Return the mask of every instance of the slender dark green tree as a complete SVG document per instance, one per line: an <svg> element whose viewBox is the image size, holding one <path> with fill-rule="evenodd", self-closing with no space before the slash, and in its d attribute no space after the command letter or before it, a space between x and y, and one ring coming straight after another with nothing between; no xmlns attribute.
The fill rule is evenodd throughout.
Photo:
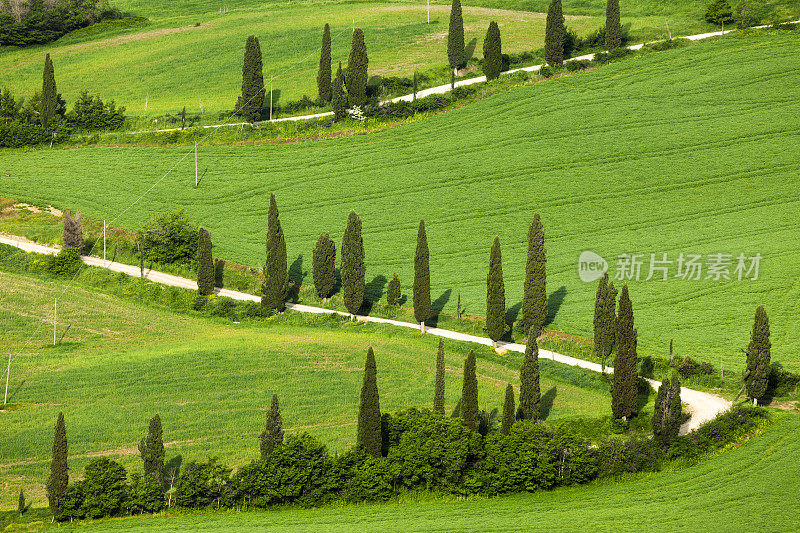
<svg viewBox="0 0 800 533"><path fill-rule="evenodd" d="M453 71L462 68L466 65L465 44L461 2L460 0L452 0L448 35L447 52L450 67Z"/></svg>
<svg viewBox="0 0 800 533"><path fill-rule="evenodd" d="M344 79L341 62L339 62L338 70L333 82L332 97L331 101L334 113L334 119L336 122L340 121L347 116L347 98L344 89Z"/></svg>
<svg viewBox="0 0 800 533"><path fill-rule="evenodd" d="M312 274L316 292L319 297L325 299L329 298L332 294L336 284L335 263L336 252L334 243L327 232L320 235L313 250L312 257Z"/></svg>
<svg viewBox="0 0 800 533"><path fill-rule="evenodd" d="M628 291L627 284L624 284L620 297L616 323L616 355L614 363L614 371L612 385L612 410L614 418L623 419L628 419L637 412L637 384L638 378L636 365L637 361L637 333L634 327L634 319L632 306Z"/></svg>
<svg viewBox="0 0 800 533"><path fill-rule="evenodd" d="M491 21L486 34L483 45L483 53L484 59L482 68L488 82L498 78L502 69L502 61L501 40L499 28L495 21Z"/></svg>
<svg viewBox="0 0 800 533"><path fill-rule="evenodd" d="M351 211L348 217L347 225L344 233L341 251L341 274L344 303L351 315L355 315L363 303L365 287L365 273L363 239L361 234L362 226L361 220L355 211Z"/></svg>
<svg viewBox="0 0 800 533"><path fill-rule="evenodd" d="M682 412L681 413L680 384L677 374L670 379L668 378L663 380L659 387L654 407L654 412L652 420L653 439L660 445L665 448L677 437L680 429Z"/></svg>
<svg viewBox="0 0 800 533"><path fill-rule="evenodd" d="M20 489L18 500L18 512L20 517L22 517L25 512L26 512L27 508L24 494L23 489Z"/></svg>
<svg viewBox="0 0 800 533"><path fill-rule="evenodd" d="M520 369L520 400L517 418L524 420L538 420L540 412L540 382L538 356L538 345L535 336L530 332L522 365Z"/></svg>
<svg viewBox="0 0 800 533"><path fill-rule="evenodd" d="M745 383L748 397L756 403L764 397L766 393L770 374L771 347L769 323L767 315L763 306L758 306L755 313L754 322L751 335L751 339L746 350L747 357L745 375Z"/></svg>
<svg viewBox="0 0 800 533"><path fill-rule="evenodd" d="M265 460L275 449L283 444L283 440L284 432L282 428L282 419L277 394L273 394L269 411L267 413L265 429L259 436L260 444L261 458Z"/></svg>
<svg viewBox="0 0 800 533"><path fill-rule="evenodd" d="M324 102L330 102L332 97L331 86L331 77L332 73L331 60L331 40L329 24L326 23L323 30L320 60L317 77L318 97Z"/></svg>
<svg viewBox="0 0 800 533"><path fill-rule="evenodd" d="M198 238L198 250L197 254L198 262L197 276L198 292L201 296L207 296L213 293L215 282L215 269L212 254L212 245L209 233L204 228L200 228Z"/></svg>
<svg viewBox="0 0 800 533"><path fill-rule="evenodd" d="M50 473L47 483L46 488L50 511L54 517L58 516L61 511L60 501L66 490L68 485L68 468L67 464L68 452L65 424L63 413L59 412L55 428Z"/></svg>
<svg viewBox="0 0 800 533"><path fill-rule="evenodd" d="M182 130L185 129L186 119L186 108L184 105L181 112L181 128Z"/></svg>
<svg viewBox="0 0 800 533"><path fill-rule="evenodd" d="M368 60L363 31L357 27L353 33L350 53L348 59L348 65L345 80L347 91L347 101L350 106L363 106L366 101L366 87L368 79Z"/></svg>
<svg viewBox="0 0 800 533"><path fill-rule="evenodd" d="M444 400L445 378L444 351L444 346L443 339L440 337L439 342L436 364L435 386L433 406L433 410L441 414L444 414Z"/></svg>
<svg viewBox="0 0 800 533"><path fill-rule="evenodd" d="M464 363L463 380L461 406L461 416L467 426L471 429L477 429L478 417L478 395L476 371L476 357L474 351L470 351Z"/></svg>
<svg viewBox="0 0 800 533"><path fill-rule="evenodd" d="M373 350L371 346L367 353L364 377L361 393L358 419L357 444L363 447L367 453L375 457L380 457L382 440L381 435L381 417L376 376L376 364Z"/></svg>
<svg viewBox="0 0 800 533"><path fill-rule="evenodd" d="M395 306L399 305L399 301L401 297L401 286L400 281L398 276L395 272L392 279L389 282L387 288L387 304L391 306Z"/></svg>
<svg viewBox="0 0 800 533"><path fill-rule="evenodd" d="M417 238L417 243L414 260L413 302L415 319L420 325L421 330L424 334L425 328L424 322L432 317L433 312L432 310L430 290L429 251L428 247L424 220L420 220Z"/></svg>
<svg viewBox="0 0 800 533"><path fill-rule="evenodd" d="M566 32L561 0L551 0L547 13L545 33L545 58L548 65L552 67L559 67L563 64L564 54L564 49L563 45Z"/></svg>
<svg viewBox="0 0 800 533"><path fill-rule="evenodd" d="M620 20L620 13L619 0L607 0L605 33L606 43L605 41L606 46L609 51L619 47L621 45L622 37L622 32Z"/></svg>
<svg viewBox="0 0 800 533"><path fill-rule="evenodd" d="M52 61L48 52L46 55L43 73L42 95L40 103L39 115L39 119L42 125L45 129L49 127L54 119L58 108L57 93L56 85L54 77L54 70Z"/></svg>
<svg viewBox="0 0 800 533"><path fill-rule="evenodd" d="M499 237L496 236L490 251L490 260L489 271L487 277L487 297L486 326L488 335L494 342L496 348L497 342L503 335L506 329L506 310L501 251Z"/></svg>
<svg viewBox="0 0 800 533"><path fill-rule="evenodd" d="M601 338L601 366L604 371L606 361L610 357L615 346L616 332L616 316L617 292L612 281L607 286L603 304L603 310Z"/></svg>
<svg viewBox="0 0 800 533"><path fill-rule="evenodd" d="M593 321L594 345L594 352L596 357L600 358L602 351L601 345L604 302L607 290L608 277L606 273L599 279L596 294Z"/></svg>
<svg viewBox="0 0 800 533"><path fill-rule="evenodd" d="M270 202L268 214L268 227L266 251L266 262L264 272L265 279L262 288L262 305L268 309L281 311L284 307L286 286L288 277L286 244L281 226L277 205L274 194L270 192Z"/></svg>
<svg viewBox="0 0 800 533"><path fill-rule="evenodd" d="M414 102L417 98L418 86L418 69L415 69L413 81L413 98Z"/></svg>
<svg viewBox="0 0 800 533"><path fill-rule="evenodd" d="M145 474L159 487L163 487L163 475L165 452L163 442L163 432L160 417L157 413L150 421L147 436L141 440L138 447L143 463L143 469Z"/></svg>
<svg viewBox="0 0 800 533"><path fill-rule="evenodd" d="M251 122L259 119L263 110L265 97L262 64L262 55L258 38L252 35L247 38L242 69L242 93L236 104L236 113Z"/></svg>
<svg viewBox="0 0 800 533"><path fill-rule="evenodd" d="M501 433L505 435L509 434L515 419L515 395L513 387L510 383L507 386L505 393L505 397L503 407L503 416L501 429Z"/></svg>
<svg viewBox="0 0 800 533"><path fill-rule="evenodd" d="M546 265L546 251L544 245L544 232L539 213L535 213L527 234L528 243L527 258L523 291L523 299L521 309L521 330L526 331L531 330L537 338L544 327L547 316Z"/></svg>

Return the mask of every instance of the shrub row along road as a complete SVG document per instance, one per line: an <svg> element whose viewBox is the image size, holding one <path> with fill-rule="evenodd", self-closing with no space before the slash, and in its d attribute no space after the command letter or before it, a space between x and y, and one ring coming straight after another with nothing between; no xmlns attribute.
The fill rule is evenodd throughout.
<svg viewBox="0 0 800 533"><path fill-rule="evenodd" d="M681 387L681 401L688 405L692 416L681 428L681 433L685 434L730 408L732 403L714 394ZM153 282L197 291L197 283L193 280L145 268L144 277ZM0 235L0 243L10 245L28 252L50 255L54 255L61 251L57 248L45 246L25 240L19 237ZM103 268L137 277L141 275L139 267L105 260L92 256L82 256L83 262L90 266ZM601 365L546 350L540 348L539 357L601 373ZM493 342L487 338L439 328L426 328L427 333L445 338L491 346ZM286 308L302 313L350 315L344 312L294 303L286 303ZM356 315L357 320L386 324L418 330L418 324L377 317ZM215 289L215 294L237 300L260 302L260 296L224 289ZM523 344L498 342L500 349L524 353L526 348ZM648 379L649 383L656 389L661 385L659 381ZM613 368L605 367L612 373Z"/></svg>

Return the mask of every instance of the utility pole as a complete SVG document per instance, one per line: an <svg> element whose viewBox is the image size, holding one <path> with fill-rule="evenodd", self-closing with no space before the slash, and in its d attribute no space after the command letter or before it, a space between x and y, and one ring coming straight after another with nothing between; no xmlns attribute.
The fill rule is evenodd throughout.
<svg viewBox="0 0 800 533"><path fill-rule="evenodd" d="M430 0L427 0L427 23L430 24Z"/></svg>
<svg viewBox="0 0 800 533"><path fill-rule="evenodd" d="M668 32L670 42L672 39L671 32L669 28L668 21L665 21L666 25L666 28Z"/></svg>
<svg viewBox="0 0 800 533"><path fill-rule="evenodd" d="M269 120L272 121L273 119L273 87L272 89L274 76L271 76L270 83L270 109Z"/></svg>
<svg viewBox="0 0 800 533"><path fill-rule="evenodd" d="M57 298L55 299L54 308L54 318L53 339L53 344L55 347L56 343L57 323Z"/></svg>
<svg viewBox="0 0 800 533"><path fill-rule="evenodd" d="M147 117L147 111L149 95L146 96L146 101L144 111L144 119L148 118Z"/></svg>
<svg viewBox="0 0 800 533"><path fill-rule="evenodd" d="M6 383L5 390L4 401L3 405L5 406L7 403L7 396L9 383L10 371L10 367L12 358L12 354L13 353L9 352L9 357L7 371Z"/></svg>
<svg viewBox="0 0 800 533"><path fill-rule="evenodd" d="M199 186L198 185L198 169L197 148L197 141L195 141L195 187Z"/></svg>
<svg viewBox="0 0 800 533"><path fill-rule="evenodd" d="M103 238L103 260L105 264L106 258L106 222L104 219Z"/></svg>

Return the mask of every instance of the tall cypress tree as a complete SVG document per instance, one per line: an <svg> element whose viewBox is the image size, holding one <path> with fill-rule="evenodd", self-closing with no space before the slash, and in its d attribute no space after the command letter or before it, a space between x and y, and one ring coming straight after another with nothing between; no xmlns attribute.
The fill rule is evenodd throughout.
<svg viewBox="0 0 800 533"><path fill-rule="evenodd" d="M464 363L461 409L461 414L466 426L473 430L477 428L478 418L478 396L476 370L476 357L474 351L470 351Z"/></svg>
<svg viewBox="0 0 800 533"><path fill-rule="evenodd" d="M518 413L518 418L522 420L538 420L540 412L540 386L538 356L538 345L536 341L536 337L530 332L522 365L520 369L520 401Z"/></svg>
<svg viewBox="0 0 800 533"><path fill-rule="evenodd" d="M344 303L351 315L355 315L363 303L365 287L365 273L363 241L361 233L362 225L361 220L355 211L351 211L348 217L347 225L343 237L341 252L341 274Z"/></svg>
<svg viewBox="0 0 800 533"><path fill-rule="evenodd" d="M332 97L331 101L334 114L334 120L337 122L346 117L347 113L347 98L344 89L344 75L343 75L341 62L339 62L338 70L333 82Z"/></svg>
<svg viewBox="0 0 800 533"><path fill-rule="evenodd" d="M544 232L539 213L535 213L527 234L528 242L527 258L521 310L521 327L524 332L531 329L537 338L544 326L547 316L546 267L546 251L544 245Z"/></svg>
<svg viewBox="0 0 800 533"><path fill-rule="evenodd" d="M288 277L287 272L287 258L286 245L279 218L278 210L274 194L270 192L270 204L268 214L268 229L266 251L266 263L264 271L265 278L262 288L262 305L268 309L281 311L284 307L286 286Z"/></svg>
<svg viewBox="0 0 800 533"><path fill-rule="evenodd" d="M332 97L331 86L331 77L332 73L331 60L331 40L329 24L325 23L322 40L320 60L317 77L318 97L324 102L330 102Z"/></svg>
<svg viewBox="0 0 800 533"><path fill-rule="evenodd" d="M345 80L348 95L347 99L349 106L362 106L366 101L366 87L368 79L368 60L363 31L357 27L353 33L350 53L348 59L348 65Z"/></svg>
<svg viewBox="0 0 800 533"><path fill-rule="evenodd" d="M429 252L424 221L420 219L417 238L417 243L414 260L413 302L415 319L420 325L421 330L424 334L424 322L432 317L432 311L430 291Z"/></svg>
<svg viewBox="0 0 800 533"><path fill-rule="evenodd" d="M283 440L284 432L282 428L282 417L280 413L280 409L277 395L273 393L270 409L267 414L265 429L259 436L260 443L261 459L267 458L272 451L283 444Z"/></svg>
<svg viewBox="0 0 800 533"><path fill-rule="evenodd" d="M39 118L41 123L44 128L48 128L51 124L55 116L58 107L56 83L54 77L54 70L52 61L48 52L46 55L43 73L42 95L39 112L40 114Z"/></svg>
<svg viewBox="0 0 800 533"><path fill-rule="evenodd" d="M165 454L163 442L163 432L160 417L157 413L150 421L147 436L141 440L138 447L143 463L144 474L154 481L159 487L163 487L163 474Z"/></svg>
<svg viewBox="0 0 800 533"><path fill-rule="evenodd" d="M433 406L433 410L441 414L444 414L444 390L445 386L444 347L443 339L440 337L437 355L436 366L435 385Z"/></svg>
<svg viewBox="0 0 800 533"><path fill-rule="evenodd" d="M262 65L262 55L258 38L252 35L247 38L242 69L242 93L237 102L235 113L250 121L257 121L261 116L265 99Z"/></svg>
<svg viewBox="0 0 800 533"><path fill-rule="evenodd" d="M563 45L565 36L565 24L562 9L561 0L551 0L547 13L545 35L545 58L548 65L552 67L558 67L563 64L564 54L564 49Z"/></svg>
<svg viewBox="0 0 800 533"><path fill-rule="evenodd" d="M447 52L450 68L454 70L462 68L466 65L465 46L464 32L461 2L460 0L452 0L448 35Z"/></svg>
<svg viewBox="0 0 800 533"><path fill-rule="evenodd" d="M604 370L606 361L610 356L615 346L616 332L616 317L617 291L614 286L613 282L610 282L606 288L603 304L603 312L601 328L601 365Z"/></svg>
<svg viewBox="0 0 800 533"><path fill-rule="evenodd" d="M594 352L596 357L600 358L602 353L602 346L601 348L603 315L604 303L606 295L608 278L607 274L605 274L599 279L596 294L593 321L594 345Z"/></svg>
<svg viewBox="0 0 800 533"><path fill-rule="evenodd" d="M505 393L505 397L503 407L503 416L501 429L501 433L505 435L509 434L515 418L515 397L513 387L510 383L507 386Z"/></svg>
<svg viewBox="0 0 800 533"><path fill-rule="evenodd" d="M54 434L54 440L52 450L52 457L49 476L46 487L50 510L54 517L58 516L61 511L60 499L64 494L68 485L68 468L67 464L68 452L65 424L63 413L61 411L58 416Z"/></svg>
<svg viewBox="0 0 800 533"><path fill-rule="evenodd" d="M605 45L609 51L619 47L621 44L622 37L621 32L620 13L619 0L607 0L605 34Z"/></svg>
<svg viewBox="0 0 800 533"><path fill-rule="evenodd" d="M212 245L209 233L204 228L200 228L198 239L198 268L197 273L198 295L207 296L213 293L215 278L215 269L212 254Z"/></svg>
<svg viewBox="0 0 800 533"><path fill-rule="evenodd" d="M504 335L506 328L506 320L505 316L506 312L505 297L501 254L499 237L496 236L490 251L490 260L489 271L487 277L487 299L486 322L487 333L497 347L497 341Z"/></svg>
<svg viewBox="0 0 800 533"><path fill-rule="evenodd" d="M332 294L336 283L335 268L335 262L336 252L334 243L327 232L320 235L313 250L312 259L312 274L316 292L319 297L325 299L329 298Z"/></svg>
<svg viewBox="0 0 800 533"><path fill-rule="evenodd" d="M771 343L768 317L763 306L758 306L755 313L754 322L751 334L751 339L746 349L747 363L745 374L745 383L748 397L756 402L764 397L766 392L770 373Z"/></svg>
<svg viewBox="0 0 800 533"><path fill-rule="evenodd" d="M663 447L667 447L678 435L681 423L681 414L680 384L677 374L670 379L665 379L659 387L654 407L654 413L652 419L652 423L653 437L656 442Z"/></svg>
<svg viewBox="0 0 800 533"><path fill-rule="evenodd" d="M399 305L399 301L401 297L401 286L400 281L398 276L395 272L392 279L389 282L387 288L387 304L391 306L395 306Z"/></svg>
<svg viewBox="0 0 800 533"><path fill-rule="evenodd" d="M637 360L636 346L637 342L637 333L634 327L634 320L632 306L628 291L627 284L624 284L619 301L619 308L616 321L616 345L617 351L614 364L614 370L612 386L612 410L614 418L629 418L637 412L637 382L638 378L636 366Z"/></svg>
<svg viewBox="0 0 800 533"><path fill-rule="evenodd" d="M376 365L373 350L371 346L367 353L364 377L361 393L358 419L357 444L363 446L366 452L374 457L380 457L382 440L381 435L381 417L376 376Z"/></svg>
<svg viewBox="0 0 800 533"><path fill-rule="evenodd" d="M498 78L502 69L502 61L501 40L499 28L495 21L491 21L486 34L483 45L483 53L484 59L482 67L485 76L488 81Z"/></svg>

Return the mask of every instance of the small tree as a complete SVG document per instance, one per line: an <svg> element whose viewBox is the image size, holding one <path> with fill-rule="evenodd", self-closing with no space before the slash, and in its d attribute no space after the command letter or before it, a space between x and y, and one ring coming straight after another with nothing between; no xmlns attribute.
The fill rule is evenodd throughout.
<svg viewBox="0 0 800 533"><path fill-rule="evenodd" d="M507 386L505 393L505 397L503 407L503 416L501 429L501 433L505 435L509 434L515 418L515 396L513 386L509 383Z"/></svg>
<svg viewBox="0 0 800 533"><path fill-rule="evenodd" d="M520 369L520 402L517 417L521 420L538 420L540 413L540 382L538 358L538 345L535 336L530 332L522 365Z"/></svg>
<svg viewBox="0 0 800 533"><path fill-rule="evenodd" d="M634 320L632 306L628 292L627 283L623 287L619 301L619 309L617 314L616 341L617 352L614 364L614 370L612 386L612 408L613 416L619 419L632 417L637 411L637 384L638 378L636 366L637 360L637 333L634 327Z"/></svg>
<svg viewBox="0 0 800 533"><path fill-rule="evenodd" d="M462 9L460 0L452 0L448 36L447 54L450 67L453 71L462 68L466 65L464 31L462 13Z"/></svg>
<svg viewBox="0 0 800 533"><path fill-rule="evenodd" d="M490 251L490 260L489 271L487 277L487 299L486 326L488 334L494 343L495 348L497 345L497 341L504 335L506 328L506 315L505 297L501 254L499 237L496 236Z"/></svg>
<svg viewBox="0 0 800 533"><path fill-rule="evenodd" d="M443 339L440 337L438 348L436 364L435 385L433 406L433 410L441 414L444 414L444 398L445 380L444 351L444 346Z"/></svg>
<svg viewBox="0 0 800 533"><path fill-rule="evenodd" d="M380 457L382 441L381 434L381 417L376 376L376 365L373 350L371 346L367 353L364 377L361 393L358 421L357 444L363 447L367 453L374 457Z"/></svg>
<svg viewBox="0 0 800 533"><path fill-rule="evenodd" d="M547 13L545 35L545 58L548 65L552 67L558 67L562 65L564 57L564 50L563 46L565 34L565 27L563 14L561 0L551 0Z"/></svg>
<svg viewBox="0 0 800 533"><path fill-rule="evenodd" d="M414 73L413 82L413 98L414 102L417 98L418 86L418 69L415 69Z"/></svg>
<svg viewBox="0 0 800 533"><path fill-rule="evenodd" d="M285 292L288 278L286 245L279 218L278 210L274 194L270 192L270 204L268 214L268 229L266 251L266 263L264 271L265 279L262 288L262 305L268 309L275 310L282 310L285 302Z"/></svg>
<svg viewBox="0 0 800 533"><path fill-rule="evenodd" d="M356 28L353 33L350 53L348 59L348 65L345 80L348 95L347 99L349 106L362 106L366 101L366 87L368 79L368 60L363 32L360 28Z"/></svg>
<svg viewBox="0 0 800 533"><path fill-rule="evenodd" d="M207 296L213 293L215 282L215 268L212 256L212 245L209 233L204 228L200 228L198 242L198 251L197 255L198 265L197 274L198 294L202 296Z"/></svg>
<svg viewBox="0 0 800 533"><path fill-rule="evenodd" d="M46 488L50 511L54 517L60 516L61 511L60 499L67 489L68 483L68 469L67 462L68 452L65 425L63 413L59 412L55 428L50 473L47 483Z"/></svg>
<svg viewBox="0 0 800 533"><path fill-rule="evenodd" d="M143 462L143 466L145 475L154 481L159 487L163 487L163 474L165 453L163 442L163 432L160 417L157 413L150 421L147 436L142 439L138 447Z"/></svg>
<svg viewBox="0 0 800 533"><path fill-rule="evenodd" d="M521 329L533 334L538 337L544 326L547 316L546 267L546 251L544 247L544 232L539 214L535 213L527 234L528 243L527 258L523 291L523 299L521 309Z"/></svg>
<svg viewBox="0 0 800 533"><path fill-rule="evenodd" d="M420 325L420 329L424 334L425 328L425 321L429 319L433 314L431 305L430 286L429 253L425 228L424 220L420 220L417 238L417 243L414 260L413 302L415 319Z"/></svg>
<svg viewBox="0 0 800 533"><path fill-rule="evenodd" d="M81 218L79 210L77 211L73 217L68 211L65 211L63 215L63 223L62 240L65 247L77 249L80 254L83 250L84 242Z"/></svg>
<svg viewBox="0 0 800 533"><path fill-rule="evenodd" d="M334 242L330 238L328 233L323 233L319 237L313 250L312 260L313 280L316 292L319 297L325 299L329 298L332 294L336 284L335 263L336 251Z"/></svg>
<svg viewBox="0 0 800 533"><path fill-rule="evenodd" d="M484 59L482 68L487 80L490 81L498 78L502 69L502 61L501 40L499 28L495 21L491 21L486 34L483 45L483 53Z"/></svg>
<svg viewBox="0 0 800 533"><path fill-rule="evenodd" d="M395 306L399 305L399 301L401 297L401 286L400 281L398 276L395 272L392 279L389 282L387 288L387 304L391 306Z"/></svg>
<svg viewBox="0 0 800 533"><path fill-rule="evenodd" d="M185 129L186 121L186 108L184 105L181 112L181 128L182 130Z"/></svg>
<svg viewBox="0 0 800 533"><path fill-rule="evenodd" d="M342 72L342 66L340 61L339 63L338 70L333 82L332 105L334 113L334 119L337 123L347 116L347 100L344 89L344 76Z"/></svg>
<svg viewBox="0 0 800 533"><path fill-rule="evenodd" d="M53 64L48 52L46 55L43 73L42 93L39 108L39 120L45 129L52 125L59 107L57 90L55 81Z"/></svg>
<svg viewBox="0 0 800 533"><path fill-rule="evenodd" d="M620 13L619 0L607 0L605 34L605 41L606 47L609 51L619 47L622 41L622 32L620 20Z"/></svg>
<svg viewBox="0 0 800 533"><path fill-rule="evenodd" d="M347 224L344 234L341 250L341 272L344 303L351 315L355 315L363 303L365 287L365 273L363 241L361 234L362 225L361 220L355 211L350 211Z"/></svg>
<svg viewBox="0 0 800 533"><path fill-rule="evenodd" d="M755 404L765 396L767 389L770 373L771 346L769 324L768 318L763 306L758 306L756 310L751 335L751 339L746 350L747 357L745 375L745 384L748 396Z"/></svg>
<svg viewBox="0 0 800 533"><path fill-rule="evenodd" d="M682 412L681 407L680 390L681 386L677 374L670 379L665 379L659 387L654 407L654 412L652 420L652 427L654 440L660 445L665 448L677 437L680 429Z"/></svg>
<svg viewBox="0 0 800 533"><path fill-rule="evenodd" d="M476 357L474 351L470 351L464 363L463 380L461 406L461 416L468 428L475 430L477 429L478 417L478 396L476 370Z"/></svg>
<svg viewBox="0 0 800 533"><path fill-rule="evenodd" d="M705 20L711 24L720 25L729 24L734 22L734 20L731 6L728 0L712 0L707 6L705 14Z"/></svg>
<svg viewBox="0 0 800 533"><path fill-rule="evenodd" d="M593 342L595 356L601 359L602 349L602 331L604 303L607 290L608 275L604 274L599 280L596 295L594 310L593 322L594 344Z"/></svg>
<svg viewBox="0 0 800 533"><path fill-rule="evenodd" d="M318 97L324 102L330 102L332 97L331 86L331 75L332 71L331 62L331 40L329 23L324 25L323 33L319 67L317 77Z"/></svg>
<svg viewBox="0 0 800 533"><path fill-rule="evenodd" d="M284 432L282 428L282 418L280 412L279 404L277 395L273 393L270 409L267 414L265 429L259 436L260 444L261 458L266 459L275 449L283 444L283 440Z"/></svg>
<svg viewBox="0 0 800 533"><path fill-rule="evenodd" d="M242 69L242 93L236 104L235 113L252 122L259 119L263 110L265 97L262 64L262 55L258 38L252 35L247 38Z"/></svg>
<svg viewBox="0 0 800 533"><path fill-rule="evenodd" d="M27 510L27 508L24 494L22 489L20 489L18 500L18 512L20 517L24 516L23 515Z"/></svg>

